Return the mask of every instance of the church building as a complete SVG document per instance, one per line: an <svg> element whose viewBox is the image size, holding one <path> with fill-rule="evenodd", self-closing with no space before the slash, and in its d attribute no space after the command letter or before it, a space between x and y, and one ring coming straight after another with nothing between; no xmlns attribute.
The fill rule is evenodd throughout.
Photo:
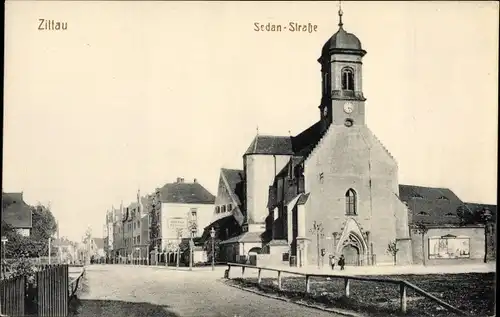
<svg viewBox="0 0 500 317"><path fill-rule="evenodd" d="M482 260L485 253L485 225L477 224L462 225L458 212L467 206L450 189L399 185L397 161L366 124L362 69L365 52L358 37L344 30L341 11L339 11L339 29L323 46L318 61L321 65L322 95L318 111L319 120L296 136L279 136L257 135L243 155L243 170L222 169L213 221L205 230L206 234L214 226L221 241L221 251L226 261L237 261L242 258L258 265L294 264L298 266L328 264L328 256L344 255L347 265L368 265L428 263L447 263L451 260ZM398 250L396 256L387 249L390 244Z"/></svg>

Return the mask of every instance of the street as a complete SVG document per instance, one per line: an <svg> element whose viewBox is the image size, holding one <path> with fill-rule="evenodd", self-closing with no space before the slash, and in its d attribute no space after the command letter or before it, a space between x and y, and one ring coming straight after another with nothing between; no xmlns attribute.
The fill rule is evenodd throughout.
<svg viewBox="0 0 500 317"><path fill-rule="evenodd" d="M79 296L82 305L78 308L78 316L144 316L165 317L169 316L196 317L251 317L266 316L301 317L312 316L325 317L340 316L334 314L282 301L272 299L224 285L220 280L226 267L220 267L213 271L209 268L199 269L192 271L177 271L165 268L116 265L94 265L86 268L87 290Z"/></svg>

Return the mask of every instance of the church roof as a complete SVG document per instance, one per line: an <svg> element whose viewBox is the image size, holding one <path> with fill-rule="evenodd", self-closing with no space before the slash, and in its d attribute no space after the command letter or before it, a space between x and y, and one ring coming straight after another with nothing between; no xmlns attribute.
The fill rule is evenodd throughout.
<svg viewBox="0 0 500 317"><path fill-rule="evenodd" d="M322 56L327 56L333 53L349 53L363 56L367 53L362 48L361 42L354 34L346 32L343 27L342 18L342 12L343 11L339 10L339 29L324 45L322 49Z"/></svg>
<svg viewBox="0 0 500 317"><path fill-rule="evenodd" d="M319 121L314 124L308 128L292 138L292 147L293 151L296 156L301 156L305 158L309 155L320 140L323 135L321 127L321 121Z"/></svg>
<svg viewBox="0 0 500 317"><path fill-rule="evenodd" d="M322 49L322 55L328 55L331 51L342 50L350 50L363 51L362 47L361 42L354 34L346 32L341 26L338 31L325 43Z"/></svg>
<svg viewBox="0 0 500 317"><path fill-rule="evenodd" d="M275 136L261 135L257 135L252 142L248 148L244 155L258 154L277 155L288 155L293 154L292 146L291 137L287 136Z"/></svg>
<svg viewBox="0 0 500 317"><path fill-rule="evenodd" d="M169 183L164 185L160 190L160 200L165 203L193 204L213 204L215 201L215 196L213 195L199 183L195 182L191 183L178 182L174 183Z"/></svg>

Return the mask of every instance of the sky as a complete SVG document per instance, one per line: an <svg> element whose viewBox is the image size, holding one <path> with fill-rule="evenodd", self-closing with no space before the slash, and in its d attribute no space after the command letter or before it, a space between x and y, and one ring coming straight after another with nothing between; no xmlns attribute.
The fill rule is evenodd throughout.
<svg viewBox="0 0 500 317"><path fill-rule="evenodd" d="M134 201L138 188L143 195L181 176L188 182L195 178L215 195L221 167L242 169L242 155L257 133L276 135L297 134L319 119L321 84L320 66L317 61L323 45L338 28L338 2L106 2L6 1L3 172L3 191L23 193L27 203L51 203L52 211L59 222L61 235L79 241L89 225L97 238L102 236L106 210ZM366 123L398 161L400 183L451 188L463 201L496 204L497 165L498 27L498 2L348 2L342 3L344 28L358 37L367 53L363 60L363 88L366 101ZM317 25L317 32L255 32L254 22L280 24L292 22ZM66 31L38 31L39 19L68 22Z"/></svg>

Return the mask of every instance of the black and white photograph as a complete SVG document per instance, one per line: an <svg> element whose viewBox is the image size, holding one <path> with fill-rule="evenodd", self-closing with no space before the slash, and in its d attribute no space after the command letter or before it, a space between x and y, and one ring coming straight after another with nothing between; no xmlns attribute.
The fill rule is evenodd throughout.
<svg viewBox="0 0 500 317"><path fill-rule="evenodd" d="M413 317L496 316L499 2L493 1L101 1L6 0L5 5L1 241L0 316L17 317L270 317L371 317L404 316Z"/></svg>

